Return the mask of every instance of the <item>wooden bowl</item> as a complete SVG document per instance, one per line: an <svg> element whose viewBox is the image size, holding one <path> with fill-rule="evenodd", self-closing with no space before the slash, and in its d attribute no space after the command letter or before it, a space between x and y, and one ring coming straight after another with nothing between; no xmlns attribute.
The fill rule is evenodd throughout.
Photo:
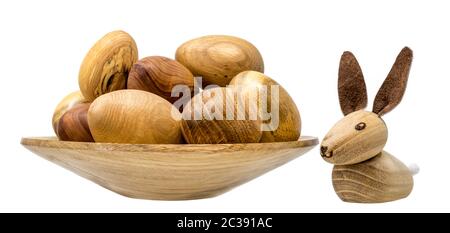
<svg viewBox="0 0 450 233"><path fill-rule="evenodd" d="M77 142L60 141L53 137L44 137L22 138L21 144L34 153L106 188L122 195L135 198L161 200L180 200L206 198L216 196L259 176L294 159L308 151L318 144L317 138L304 136L297 141L268 143L226 144L124 144Z"/></svg>

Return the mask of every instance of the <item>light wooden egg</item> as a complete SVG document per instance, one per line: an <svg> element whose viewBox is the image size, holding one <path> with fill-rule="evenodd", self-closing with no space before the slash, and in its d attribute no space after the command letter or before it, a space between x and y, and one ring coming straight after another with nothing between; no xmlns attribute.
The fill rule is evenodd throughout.
<svg viewBox="0 0 450 233"><path fill-rule="evenodd" d="M166 100L154 94L148 92L137 90L120 90L105 94L97 98L91 105L88 112L88 124L95 142L123 143L140 144L176 144L181 143L182 138L181 131L181 115L177 109L170 103Z"/></svg>
<svg viewBox="0 0 450 233"><path fill-rule="evenodd" d="M237 37L221 35L212 35L194 39L186 42L179 47L176 52L176 60L186 66L194 75L203 77L203 82L204 86L211 84L216 84L223 87L227 85L235 75L246 70L252 70L264 72L264 65L262 56L256 47L247 41Z"/></svg>
<svg viewBox="0 0 450 233"><path fill-rule="evenodd" d="M271 130L262 132L261 142L297 141L301 133L301 119L299 111L295 103L286 90L274 80L260 72L252 71L244 71L235 76L229 84L232 85L239 89L240 93L244 95L256 94L250 92L259 92L264 85L267 89L267 108L262 107L262 102L258 102L258 109L259 115L263 120L262 115L263 109L267 109L267 113L271 111L273 104L278 104L278 124L270 124L271 118L263 121L267 126ZM278 85L278 102L272 103L271 85Z"/></svg>
<svg viewBox="0 0 450 233"><path fill-rule="evenodd" d="M127 86L128 89L134 89L146 91L153 93L173 103L183 96L173 97L171 96L173 88L178 85L183 85L190 89L191 97L194 92L194 77L190 71L180 63L172 59L160 56L150 56L139 60L132 67L128 77Z"/></svg>
<svg viewBox="0 0 450 233"><path fill-rule="evenodd" d="M259 142L262 133L260 129L261 125L261 121L257 119L253 120L248 118L241 120L234 118L227 119L227 112L237 116L237 108L232 99L236 97L236 94L228 92L226 88L212 88L204 91L194 96L186 106L183 111L182 129L183 135L187 143L194 144L208 144L231 143L254 143ZM207 106L214 106L214 112L221 113L216 116L204 110ZM216 119L221 114L222 119ZM196 115L201 117L196 119Z"/></svg>
<svg viewBox="0 0 450 233"><path fill-rule="evenodd" d="M62 115L66 112L71 109L78 104L82 103L86 103L87 101L79 90L71 93L66 96L59 102L54 111L52 118L52 126L55 133L57 134L57 125Z"/></svg>
<svg viewBox="0 0 450 233"><path fill-rule="evenodd" d="M87 119L87 114L90 104L91 103L80 103L64 113L61 117L58 123L57 128L57 135L60 140L67 141L92 142L94 141L90 132Z"/></svg>
<svg viewBox="0 0 450 233"><path fill-rule="evenodd" d="M87 100L92 101L100 95L114 91L126 88L128 74L132 66L138 60L138 53L136 44L133 38L127 33L123 31L114 31L107 34L94 44L85 57L81 65L79 73L79 85L81 91Z"/></svg>

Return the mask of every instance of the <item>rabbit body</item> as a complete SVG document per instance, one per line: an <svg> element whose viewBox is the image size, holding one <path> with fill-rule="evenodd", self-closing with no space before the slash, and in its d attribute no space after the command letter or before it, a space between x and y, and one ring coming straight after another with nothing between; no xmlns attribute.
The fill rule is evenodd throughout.
<svg viewBox="0 0 450 233"><path fill-rule="evenodd" d="M391 201L406 197L411 193L413 186L413 178L408 168L399 160L385 151L382 152L370 159L360 163L348 165L335 165L332 172L332 181L334 189L340 199L347 202L368 203L375 203Z"/></svg>

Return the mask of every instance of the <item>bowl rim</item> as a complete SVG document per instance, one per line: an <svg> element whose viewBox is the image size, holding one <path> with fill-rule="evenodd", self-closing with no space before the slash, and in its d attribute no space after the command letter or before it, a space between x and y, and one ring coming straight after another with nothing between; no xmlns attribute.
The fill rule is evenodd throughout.
<svg viewBox="0 0 450 233"><path fill-rule="evenodd" d="M249 150L274 149L283 149L305 147L314 146L318 144L318 140L317 137L307 136L302 136L296 141L279 142L257 143L246 143L224 144L133 144L111 143L80 142L66 141L61 141L54 137L23 137L20 143L24 146L58 148L82 150L100 150L134 152L149 152L153 151L158 152L166 151L175 152L179 151L182 152L190 151L195 152L199 152L206 151L204 152L218 151L222 152L226 151Z"/></svg>

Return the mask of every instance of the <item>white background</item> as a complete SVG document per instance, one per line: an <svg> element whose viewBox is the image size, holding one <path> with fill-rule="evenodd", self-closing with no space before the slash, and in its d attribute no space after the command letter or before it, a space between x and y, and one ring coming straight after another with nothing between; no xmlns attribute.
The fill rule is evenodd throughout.
<svg viewBox="0 0 450 233"><path fill-rule="evenodd" d="M71 211L204 212L345 212L450 211L450 181L449 125L450 49L450 7L446 1L270 1L130 1L0 1L1 128L0 133L0 211ZM339 58L344 50L351 50L357 57L363 70L367 84L370 104L401 48L406 45L412 47L415 56L406 93L400 106L384 117L389 129L389 138L385 149L406 163L418 163L422 171L414 178L415 188L408 198L390 203L366 205L343 203L334 193L331 182L331 166L321 159L317 147L303 156L269 173L218 197L203 200L170 202L137 200L123 197L100 187L29 152L20 145L20 137L53 135L51 119L54 108L61 98L78 87L78 70L84 56L94 42L108 32L120 28L130 33L137 42L140 57L155 55L173 57L177 47L186 40L208 34L228 34L245 38L258 47L264 58L266 73L285 87L299 106L303 122L302 134L322 137L336 121L342 117L337 98L337 74Z"/></svg>

